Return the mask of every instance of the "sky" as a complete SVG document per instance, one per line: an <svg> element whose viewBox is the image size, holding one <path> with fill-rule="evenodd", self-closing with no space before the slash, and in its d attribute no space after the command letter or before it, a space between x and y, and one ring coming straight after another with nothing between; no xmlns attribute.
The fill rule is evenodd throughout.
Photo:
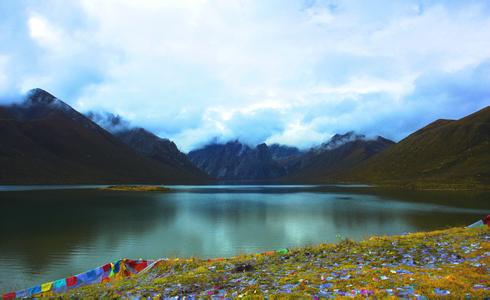
<svg viewBox="0 0 490 300"><path fill-rule="evenodd" d="M202 0L133 1L123 0L35 0L2 0L0 6L0 102L10 102L33 87L43 88L80 111L105 111L120 115L132 125L144 127L162 137L171 139L185 152L214 141L221 142L237 139L247 144L278 143L307 148L325 141L335 134L354 130L369 136L381 135L396 141L438 118L456 119L490 105L490 1L393 1L235 0L210 1Z"/></svg>

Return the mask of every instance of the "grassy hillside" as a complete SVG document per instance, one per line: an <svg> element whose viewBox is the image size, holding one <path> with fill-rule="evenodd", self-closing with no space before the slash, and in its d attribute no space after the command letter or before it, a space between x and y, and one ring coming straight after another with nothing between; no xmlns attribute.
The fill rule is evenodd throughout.
<svg viewBox="0 0 490 300"><path fill-rule="evenodd" d="M345 240L339 243L304 247L287 251L287 249L260 254L242 255L227 259L222 258L207 260L194 258L164 260L148 272L129 278L70 290L63 298L146 298L159 299L177 296L235 298L254 299L268 297L272 299L297 297L310 299L315 298L349 297L362 298L417 298L421 299L447 297L460 299L468 297L482 299L490 296L489 275L485 268L490 262L490 241L489 230L487 226L475 229L455 228L446 230L387 237L373 237L360 242Z"/></svg>
<svg viewBox="0 0 490 300"><path fill-rule="evenodd" d="M438 188L485 187L490 186L490 106L459 120L438 120L417 131L391 147L351 169L345 170L336 180L352 181L390 185L400 185L416 187Z"/></svg>
<svg viewBox="0 0 490 300"><path fill-rule="evenodd" d="M309 151L297 159L296 166L292 163L289 169L297 168L284 180L301 181L316 181L320 182L336 176L341 173L354 167L378 153L379 153L392 146L394 142L381 137L374 140L367 140L361 139L348 142L333 149L322 151L319 154L314 151Z"/></svg>

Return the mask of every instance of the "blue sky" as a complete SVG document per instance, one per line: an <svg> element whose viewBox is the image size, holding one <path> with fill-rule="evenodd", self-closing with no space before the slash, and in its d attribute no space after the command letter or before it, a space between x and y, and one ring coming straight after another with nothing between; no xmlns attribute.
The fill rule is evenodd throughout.
<svg viewBox="0 0 490 300"><path fill-rule="evenodd" d="M146 127L161 136L171 138L185 152L214 140L225 142L235 138L251 144L276 142L305 148L322 142L334 134L354 130L371 136L380 135L397 140L437 118L458 118L490 105L490 1L248 1L207 1L203 0L145 1L107 0L42 1L0 0L0 100L6 102L34 87L44 88L82 112L93 110L108 111L121 115L133 125Z"/></svg>

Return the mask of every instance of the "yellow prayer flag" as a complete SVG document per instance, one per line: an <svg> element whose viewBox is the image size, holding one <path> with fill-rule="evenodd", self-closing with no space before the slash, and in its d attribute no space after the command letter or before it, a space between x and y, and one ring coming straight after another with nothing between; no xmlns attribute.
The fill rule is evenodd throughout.
<svg viewBox="0 0 490 300"><path fill-rule="evenodd" d="M41 292L47 292L51 290L53 282L47 282L49 283L45 283L41 285Z"/></svg>

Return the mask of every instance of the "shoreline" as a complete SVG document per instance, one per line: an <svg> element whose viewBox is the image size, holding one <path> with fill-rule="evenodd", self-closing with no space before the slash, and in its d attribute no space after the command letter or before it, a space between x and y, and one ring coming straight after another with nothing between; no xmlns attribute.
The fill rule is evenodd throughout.
<svg viewBox="0 0 490 300"><path fill-rule="evenodd" d="M108 282L76 288L53 296L67 298L83 298L106 297L112 298L153 297L157 299L178 296L209 297L213 296L234 298L241 297L258 297L293 296L313 298L346 297L413 297L421 299L446 296L461 298L468 296L479 298L490 296L490 228L486 226L478 228L456 228L394 236L374 236L359 242L346 240L333 244L323 244L256 254L248 254L227 258L206 259L194 258L180 258L160 260L143 273L125 278L114 279Z"/></svg>
<svg viewBox="0 0 490 300"><path fill-rule="evenodd" d="M413 191L466 192L464 191L490 192L490 185L486 184L463 184L441 183L422 183L418 182L409 184L405 182L371 182L367 183L338 181L331 182L321 181L277 181L273 180L263 181L229 181L218 180L205 183L200 182L192 183L184 183L180 184L176 183L167 184L145 183L55 183L0 183L0 191L3 191L1 187L15 188L12 191L16 188L29 187L42 187L52 187L55 189L66 189L63 187L70 187L68 189L77 189L77 186L84 187L93 187L93 189L106 190L109 188L123 187L138 186L153 186L157 187L178 185L181 186L207 186L234 185L238 186L245 185L259 185L268 186L272 185L287 186L291 185L306 186L336 186L358 188L362 185L362 188L377 189L387 189Z"/></svg>

